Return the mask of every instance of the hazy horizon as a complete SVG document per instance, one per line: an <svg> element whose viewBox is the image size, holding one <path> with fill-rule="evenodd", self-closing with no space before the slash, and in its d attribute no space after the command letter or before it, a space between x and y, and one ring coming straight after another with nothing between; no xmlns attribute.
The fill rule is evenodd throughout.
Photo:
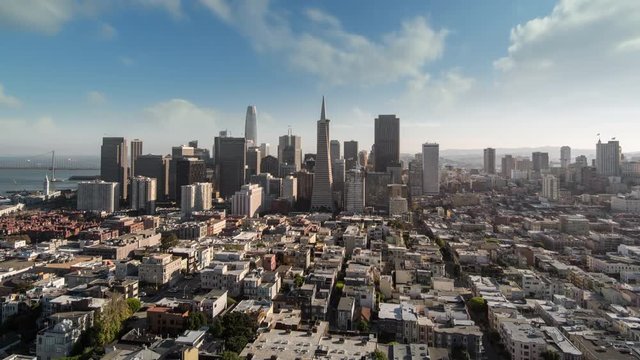
<svg viewBox="0 0 640 360"><path fill-rule="evenodd" d="M97 155L103 135L143 139L145 153L169 153L171 148L196 138L208 149L220 130L230 129L232 136L243 136L246 106L257 105L258 142L269 142L274 153L278 136L286 134L289 127L302 138L303 152L314 152L321 97L326 96L332 139L359 141L359 149L371 149L374 119L379 114L396 114L401 120L401 152L418 153L423 142L438 142L442 150L461 149L544 147L549 143L593 150L599 133L604 141L616 136L624 152L640 151L640 105L636 99L640 91L640 31L640 4L633 0L571 1L567 0L460 2L408 1L397 7L395 3L360 1L274 1L178 0L97 2L76 0L50 2L8 0L0 2L0 35L4 49L0 64L0 154L35 154L54 149L61 154Z"/></svg>

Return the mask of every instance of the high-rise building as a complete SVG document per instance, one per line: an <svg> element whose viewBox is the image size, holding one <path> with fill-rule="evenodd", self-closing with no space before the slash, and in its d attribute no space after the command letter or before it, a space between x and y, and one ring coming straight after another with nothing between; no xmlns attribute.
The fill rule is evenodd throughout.
<svg viewBox="0 0 640 360"><path fill-rule="evenodd" d="M296 202L297 196L297 178L290 175L283 178L282 181L281 197L288 200L292 204Z"/></svg>
<svg viewBox="0 0 640 360"><path fill-rule="evenodd" d="M541 171L548 170L549 168L549 154L546 152L533 152L532 155L532 159L533 171L537 173L540 173Z"/></svg>
<svg viewBox="0 0 640 360"><path fill-rule="evenodd" d="M301 211L305 211L309 210L313 191L314 178L314 174L303 170L304 171L299 171L294 174L297 180L297 190L299 209Z"/></svg>
<svg viewBox="0 0 640 360"><path fill-rule="evenodd" d="M243 215L249 217L253 217L261 210L262 198L263 197L262 192L263 190L261 186L257 184L247 184L242 186L240 190L235 193L231 198L232 210L232 215Z"/></svg>
<svg viewBox="0 0 640 360"><path fill-rule="evenodd" d="M494 148L485 148L484 151L484 172L487 174L495 174L496 172L496 152Z"/></svg>
<svg viewBox="0 0 640 360"><path fill-rule="evenodd" d="M542 179L542 197L543 197L549 200L554 201L558 200L559 198L558 180L556 176L552 175L544 175Z"/></svg>
<svg viewBox="0 0 640 360"><path fill-rule="evenodd" d="M119 209L120 189L120 184L117 182L106 182L98 180L97 181L83 182L79 182L77 190L77 209L81 211L102 212L112 213Z"/></svg>
<svg viewBox="0 0 640 360"><path fill-rule="evenodd" d="M119 195L121 199L127 199L128 195L127 191L128 189L129 170L128 161L127 140L122 137L104 137L102 146L101 147L101 179L106 182L117 182L120 186Z"/></svg>
<svg viewBox="0 0 640 360"><path fill-rule="evenodd" d="M369 162L369 152L366 150L362 150L358 152L358 160L359 166L365 168L368 166Z"/></svg>
<svg viewBox="0 0 640 360"><path fill-rule="evenodd" d="M372 207L377 210L382 211L388 211L389 200L388 185L392 183L392 177L390 173L386 172L365 172L365 207Z"/></svg>
<svg viewBox="0 0 640 360"><path fill-rule="evenodd" d="M270 152L270 144L268 143L263 143L261 144L260 145L260 152L262 157L265 157L271 155Z"/></svg>
<svg viewBox="0 0 640 360"><path fill-rule="evenodd" d="M197 183L181 186L181 211L184 217L189 217L194 211L205 211L211 209L212 204L213 188L211 183L205 182L207 183Z"/></svg>
<svg viewBox="0 0 640 360"><path fill-rule="evenodd" d="M399 163L400 149L400 138L399 123L400 119L394 115L380 115L375 119L374 134L374 151L375 159L374 163L376 172L386 172L389 165Z"/></svg>
<svg viewBox="0 0 640 360"><path fill-rule="evenodd" d="M130 168L129 177L133 177L135 173L136 161L139 156L142 155L143 149L143 141L138 139L135 139L131 141L131 147L130 151L131 153L130 164Z"/></svg>
<svg viewBox="0 0 640 360"><path fill-rule="evenodd" d="M155 212L157 196L157 180L153 178L140 176L132 177L131 190L131 208L134 210L141 210L146 214L154 214Z"/></svg>
<svg viewBox="0 0 640 360"><path fill-rule="evenodd" d="M343 157L345 160L345 166L346 170L350 170L355 169L358 164L358 142L354 140L349 141L345 141L343 147L344 145L344 152Z"/></svg>
<svg viewBox="0 0 640 360"><path fill-rule="evenodd" d="M607 143L603 143L599 140L596 146L596 156L595 165L598 175L603 176L617 176L620 174L621 152L619 141L611 140Z"/></svg>
<svg viewBox="0 0 640 360"><path fill-rule="evenodd" d="M333 199L339 208L343 208L343 198L345 182L345 159L334 159L333 162L332 176L333 176Z"/></svg>
<svg viewBox="0 0 640 360"><path fill-rule="evenodd" d="M246 159L247 163L247 170L246 177L250 179L250 176L259 174L260 172L261 153L258 147L249 147L247 151Z"/></svg>
<svg viewBox="0 0 640 360"><path fill-rule="evenodd" d="M568 146L562 146L560 149L560 154L561 168L566 169L568 168L571 163L571 148Z"/></svg>
<svg viewBox="0 0 640 360"><path fill-rule="evenodd" d="M360 214L364 212L365 204L365 183L363 173L358 169L354 169L347 171L345 183L344 206L345 211L356 214Z"/></svg>
<svg viewBox="0 0 640 360"><path fill-rule="evenodd" d="M271 155L267 155L261 159L260 166L260 173L268 173L275 177L279 175L279 163L278 159Z"/></svg>
<svg viewBox="0 0 640 360"><path fill-rule="evenodd" d="M422 195L423 191L423 179L422 158L422 154L415 154L415 158L410 161L408 165L408 174L409 196L412 198L417 197Z"/></svg>
<svg viewBox="0 0 640 360"><path fill-rule="evenodd" d="M257 137L257 111L255 106L251 105L247 107L245 123L245 138L250 145L251 146L258 146Z"/></svg>
<svg viewBox="0 0 640 360"><path fill-rule="evenodd" d="M278 152L278 159L281 164L295 165L296 172L300 170L302 166L302 158L301 137L292 134L290 129L288 134L280 137L279 139Z"/></svg>
<svg viewBox="0 0 640 360"><path fill-rule="evenodd" d="M426 143L422 145L423 184L423 194L430 195L438 194L440 191L440 178L439 155L439 144L435 143Z"/></svg>
<svg viewBox="0 0 640 360"><path fill-rule="evenodd" d="M512 155L504 155L501 161L501 168L502 176L506 179L510 179L511 177L512 171L515 170L515 160Z"/></svg>
<svg viewBox="0 0 640 360"><path fill-rule="evenodd" d="M332 161L333 161L337 160L341 158L340 149L340 144L339 140L331 140L330 143L330 153Z"/></svg>
<svg viewBox="0 0 640 360"><path fill-rule="evenodd" d="M134 176L142 176L156 179L156 200L167 200L169 193L169 170L171 157L169 156L146 154L148 155L141 155L137 158Z"/></svg>
<svg viewBox="0 0 640 360"><path fill-rule="evenodd" d="M247 145L244 138L222 137L215 137L215 160L217 185L217 189L223 198L227 198L231 196L243 186L246 182L246 171L245 173Z"/></svg>
<svg viewBox="0 0 640 360"><path fill-rule="evenodd" d="M389 215L392 216L400 215L405 214L408 212L408 203L407 199L403 197L396 196L394 197L390 197L389 202Z"/></svg>
<svg viewBox="0 0 640 360"><path fill-rule="evenodd" d="M176 199L179 204L181 201L181 187L185 185L190 185L196 183L207 182L206 171L206 166L204 161L194 158L183 158L177 159L176 166L176 192L177 196Z"/></svg>
<svg viewBox="0 0 640 360"><path fill-rule="evenodd" d="M589 166L587 157L584 155L580 155L575 158L575 162L578 168L581 168Z"/></svg>
<svg viewBox="0 0 640 360"><path fill-rule="evenodd" d="M317 148L315 166L314 165L315 173L312 197L311 204L311 208L317 210L323 209L324 210L332 211L334 207L332 197L332 181L331 156L329 147L330 131L330 120L326 118L325 105L324 97L323 96L321 111L321 116L317 123Z"/></svg>

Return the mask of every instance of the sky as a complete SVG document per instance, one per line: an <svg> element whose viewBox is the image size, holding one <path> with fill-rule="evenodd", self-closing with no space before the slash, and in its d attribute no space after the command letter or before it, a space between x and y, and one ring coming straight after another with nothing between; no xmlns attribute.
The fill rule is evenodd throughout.
<svg viewBox="0 0 640 360"><path fill-rule="evenodd" d="M319 118L322 95L326 97L332 139L359 141L361 149L371 148L374 119L378 114L396 114L401 120L401 152L418 153L423 142L439 142L442 149L504 148L569 145L578 148L593 148L599 133L604 140L617 137L624 151L640 151L640 3L636 0L523 0L449 1L408 0L400 2L369 0L288 1L280 0L0 0L0 155L35 154L53 149L65 154L98 154L102 135L143 139L145 153L169 153L171 147L197 138L203 147L209 147L220 130L229 130L233 136L243 136L245 108L251 104L258 108L258 141L270 143L274 150L279 136L291 130L302 137L304 152L315 152L315 124Z"/></svg>

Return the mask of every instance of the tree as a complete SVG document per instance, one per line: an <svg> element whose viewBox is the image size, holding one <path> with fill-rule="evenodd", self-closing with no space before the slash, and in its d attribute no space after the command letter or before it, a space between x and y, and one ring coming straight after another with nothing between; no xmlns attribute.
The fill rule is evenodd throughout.
<svg viewBox="0 0 640 360"><path fill-rule="evenodd" d="M130 310L131 310L131 313L135 313L139 311L142 306L142 304L140 300L136 298L129 298L126 300Z"/></svg>
<svg viewBox="0 0 640 360"><path fill-rule="evenodd" d="M451 350L451 360L470 360L470 356L467 350L464 348L460 346L454 346Z"/></svg>
<svg viewBox="0 0 640 360"><path fill-rule="evenodd" d="M370 327L368 322L365 320L360 320L357 325L358 332L367 333L370 331Z"/></svg>
<svg viewBox="0 0 640 360"><path fill-rule="evenodd" d="M378 349L377 348L372 354L372 356L373 360L386 360L388 359L387 354Z"/></svg>
<svg viewBox="0 0 640 360"><path fill-rule="evenodd" d="M290 292L291 288L290 284L288 283L284 283L282 287L282 292L285 293L285 294Z"/></svg>
<svg viewBox="0 0 640 360"><path fill-rule="evenodd" d="M210 330L213 335L224 340L225 350L240 353L249 341L252 341L255 336L258 326L256 320L252 317L244 313L236 312L231 312L224 315L211 326Z"/></svg>
<svg viewBox="0 0 640 360"><path fill-rule="evenodd" d="M176 234L172 232L162 233L160 249L161 248L164 252L170 248L178 245L179 241L179 240Z"/></svg>
<svg viewBox="0 0 640 360"><path fill-rule="evenodd" d="M241 358L238 354L238 353L230 351L224 351L222 355L222 360L241 360Z"/></svg>
<svg viewBox="0 0 640 360"><path fill-rule="evenodd" d="M481 313L485 311L486 309L486 300L481 297L472 297L467 303L468 308L473 312L477 313Z"/></svg>
<svg viewBox="0 0 640 360"><path fill-rule="evenodd" d="M559 360L561 359L560 354L554 351L548 350L545 351L541 353L541 355L544 360Z"/></svg>
<svg viewBox="0 0 640 360"><path fill-rule="evenodd" d="M207 318L205 313L200 311L194 311L189 313L187 320L187 325L188 329L192 330L196 330L207 324Z"/></svg>
<svg viewBox="0 0 640 360"><path fill-rule="evenodd" d="M304 283L304 277L299 274L296 274L294 278L294 282L296 287L298 288L302 286Z"/></svg>

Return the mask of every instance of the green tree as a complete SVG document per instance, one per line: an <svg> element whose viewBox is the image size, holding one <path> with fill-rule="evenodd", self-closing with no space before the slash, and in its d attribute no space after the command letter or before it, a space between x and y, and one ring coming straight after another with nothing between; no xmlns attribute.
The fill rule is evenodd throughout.
<svg viewBox="0 0 640 360"><path fill-rule="evenodd" d="M299 288L304 284L304 277L299 274L296 274L294 278L294 282L296 287Z"/></svg>
<svg viewBox="0 0 640 360"><path fill-rule="evenodd" d="M561 359L560 354L554 351L548 350L545 351L541 353L541 355L544 360L559 360Z"/></svg>
<svg viewBox="0 0 640 360"><path fill-rule="evenodd" d="M162 233L160 249L161 248L164 252L170 248L178 245L179 241L179 240L176 234L172 232Z"/></svg>
<svg viewBox="0 0 640 360"><path fill-rule="evenodd" d="M468 308L473 312L477 313L481 313L485 311L486 309L486 300L481 297L472 297L467 303Z"/></svg>
<svg viewBox="0 0 640 360"><path fill-rule="evenodd" d="M467 350L464 348L460 346L456 346L451 349L451 360L470 360L470 356Z"/></svg>
<svg viewBox="0 0 640 360"><path fill-rule="evenodd" d="M370 331L370 327L368 322L365 320L360 320L358 323L357 328L359 332L367 333Z"/></svg>
<svg viewBox="0 0 640 360"><path fill-rule="evenodd" d="M230 337L225 340L225 349L229 351L239 353L242 351L249 341L247 337L241 335L239 336L234 336Z"/></svg>
<svg viewBox="0 0 640 360"><path fill-rule="evenodd" d="M387 354L382 351L378 349L376 349L372 354L372 356L373 360L386 360L388 359Z"/></svg>
<svg viewBox="0 0 640 360"><path fill-rule="evenodd" d="M241 360L241 358L238 354L238 353L231 351L224 351L222 355L222 360Z"/></svg>
<svg viewBox="0 0 640 360"><path fill-rule="evenodd" d="M126 300L130 310L131 310L131 313L135 313L139 311L142 306L142 304L140 300L136 298L129 298Z"/></svg>
<svg viewBox="0 0 640 360"><path fill-rule="evenodd" d="M236 312L232 312L224 315L211 326L210 330L213 335L224 340L225 349L233 352L240 353L244 348L248 342L254 339L258 326L256 320L252 317L244 313Z"/></svg>
<svg viewBox="0 0 640 360"><path fill-rule="evenodd" d="M187 320L187 325L188 329L192 330L196 330L207 324L207 318L205 313L200 311L194 311L189 313Z"/></svg>

